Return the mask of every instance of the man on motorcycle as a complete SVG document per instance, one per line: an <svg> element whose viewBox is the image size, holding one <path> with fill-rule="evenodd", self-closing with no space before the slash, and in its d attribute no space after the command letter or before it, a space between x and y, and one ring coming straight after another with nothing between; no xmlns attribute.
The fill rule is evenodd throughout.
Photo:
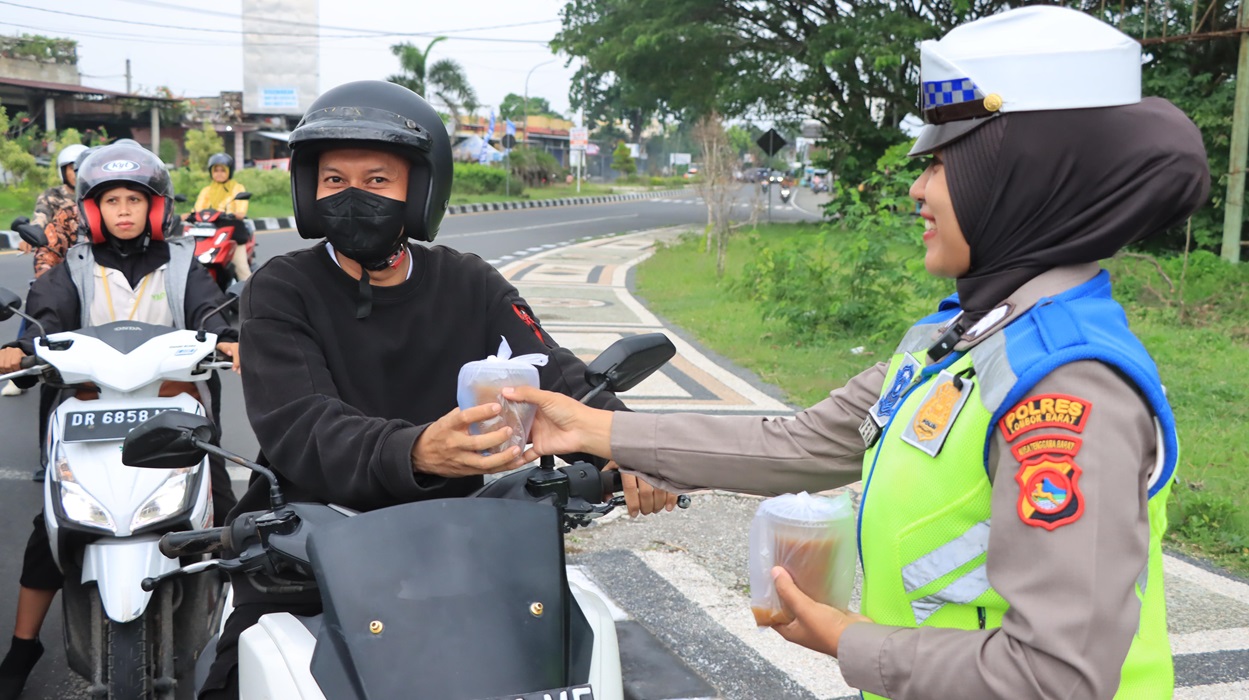
<svg viewBox="0 0 1249 700"><path fill-rule="evenodd" d="M212 181L200 191L193 208L195 212L211 209L237 217L240 221L240 225L246 226L245 218L248 210L248 201L235 199L240 194L246 191L244 186L233 179L234 159L226 153L218 153L211 156L208 161L208 167ZM237 279L244 282L251 276L251 270L248 262L246 247L240 244L235 249L232 261ZM236 231L236 236L251 235L247 232Z"/></svg>
<svg viewBox="0 0 1249 700"><path fill-rule="evenodd" d="M36 278L62 261L65 250L76 242L77 226L75 190L76 174L75 160L88 148L79 144L72 144L61 149L57 156L57 166L63 184L49 188L39 195L36 201L34 216L27 222L44 230L48 240L48 246L33 248L23 240L19 245L22 252L34 252L34 274ZM11 380L0 393L5 396L17 396L25 392ZM73 224L64 223L66 216L57 216L62 212L69 212ZM27 223L20 218L14 224Z"/></svg>
<svg viewBox="0 0 1249 700"><path fill-rule="evenodd" d="M432 241L445 213L452 183L451 144L441 119L424 99L404 87L381 81L360 81L336 87L317 99L291 135L291 174L297 227L302 237L326 241L271 260L250 281L241 301L242 330L249 356L242 374L247 411L266 463L278 474L289 502L333 503L364 511L425 499L467 496L483 485L483 475L521 467L519 448L488 454L511 434L510 428L472 436L469 425L499 415L499 404L457 409L457 374L464 364L495 353L503 336L516 355L536 353L549 357L540 374L542 386L576 397L588 393L584 364L545 332L515 288L481 258L442 247L411 245L407 240ZM268 613L316 614L322 609L317 593L279 596L262 594L244 577L233 579L235 607L225 626L201 698L238 698L238 635ZM631 479L624 485L631 512L670 508L676 499ZM268 508L267 485L256 480L232 516ZM624 409L617 397L605 392L590 402L602 408Z"/></svg>
<svg viewBox="0 0 1249 700"><path fill-rule="evenodd" d="M182 239L166 242L163 235L176 225L172 183L160 159L127 138L93 152L81 163L77 185L77 206L92 239L66 252L66 261L35 281L27 298L28 311L50 334L127 319L164 325L177 325L175 319L185 319L183 326L195 329L208 313L226 300L204 268L193 259L193 242ZM36 517L24 558L13 643L0 668L0 700L15 700L43 649L38 640L39 629L64 579L52 556L42 512ZM22 338L0 349L0 374L17 370L23 357L32 354L40 330L31 323ZM213 501L218 524L235 502L229 478L222 461L212 468ZM237 333L217 315L206 320L207 328L221 340L217 347L239 367Z"/></svg>

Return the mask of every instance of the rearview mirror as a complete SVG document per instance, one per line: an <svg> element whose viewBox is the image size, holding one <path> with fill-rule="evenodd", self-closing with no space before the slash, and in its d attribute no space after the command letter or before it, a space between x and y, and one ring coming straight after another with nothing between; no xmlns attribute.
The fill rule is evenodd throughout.
<svg viewBox="0 0 1249 700"><path fill-rule="evenodd" d="M184 203L189 200L185 194L177 194L173 197L175 202Z"/></svg>
<svg viewBox="0 0 1249 700"><path fill-rule="evenodd" d="M252 197L252 193L248 192L242 192L235 196L236 200L244 201L248 200Z"/></svg>
<svg viewBox="0 0 1249 700"><path fill-rule="evenodd" d="M150 468L169 469L195 466L203 460L208 452L195 444L196 440L213 443L217 437L217 431L211 420L206 417L179 411L165 411L146 421L131 431L124 440L122 450L122 463L128 466Z"/></svg>
<svg viewBox="0 0 1249 700"><path fill-rule="evenodd" d="M30 223L25 223L14 227L19 236L22 240L33 247L40 248L48 246L48 240L44 231L41 227Z"/></svg>
<svg viewBox="0 0 1249 700"><path fill-rule="evenodd" d="M10 318L14 315L14 311L20 309L22 305L22 300L20 296L6 288L0 287L0 322Z"/></svg>
<svg viewBox="0 0 1249 700"><path fill-rule="evenodd" d="M677 353L675 347L664 333L651 333L625 337L614 343L589 364L586 371L586 380L592 387L606 383L606 390L616 393L628 391L665 364Z"/></svg>

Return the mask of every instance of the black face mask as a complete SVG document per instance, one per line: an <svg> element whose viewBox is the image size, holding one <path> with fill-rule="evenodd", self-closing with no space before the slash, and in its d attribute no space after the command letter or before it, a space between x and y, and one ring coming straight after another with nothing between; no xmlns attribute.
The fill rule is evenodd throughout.
<svg viewBox="0 0 1249 700"><path fill-rule="evenodd" d="M356 188L349 188L336 194L317 200L315 204L323 232L336 251L372 270L384 268L390 259L399 249L402 243L406 202L378 195Z"/></svg>

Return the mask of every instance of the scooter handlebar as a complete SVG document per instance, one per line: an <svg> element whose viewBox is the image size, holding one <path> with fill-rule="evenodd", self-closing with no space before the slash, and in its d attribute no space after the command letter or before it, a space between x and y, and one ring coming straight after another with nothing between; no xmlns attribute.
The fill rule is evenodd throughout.
<svg viewBox="0 0 1249 700"><path fill-rule="evenodd" d="M620 493L623 489L621 472L617 469L603 470L600 474L604 493L616 494ZM689 495L681 494L678 498L677 504L679 508L685 509L689 507L691 503Z"/></svg>
<svg viewBox="0 0 1249 700"><path fill-rule="evenodd" d="M174 559L186 556L195 556L213 553L219 551L225 547L226 528L219 527L200 530L184 531L168 533L161 537L159 544L159 550L167 557Z"/></svg>

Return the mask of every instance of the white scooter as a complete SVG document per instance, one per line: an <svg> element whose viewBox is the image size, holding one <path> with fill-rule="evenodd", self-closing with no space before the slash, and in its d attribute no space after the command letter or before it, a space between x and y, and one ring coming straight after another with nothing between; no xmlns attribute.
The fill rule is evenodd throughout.
<svg viewBox="0 0 1249 700"><path fill-rule="evenodd" d="M20 371L0 376L0 380L36 375L54 386L99 394L93 401L70 397L58 406L50 420L46 444L48 465L44 486L44 515L52 552L66 579L62 597L66 651L70 668L90 682L91 697L115 699L194 698L192 678L195 656L213 632L211 617L223 590L219 575L213 572L144 587L179 567L179 562L162 556L157 543L165 532L204 529L213 523L208 463L201 459L172 470L136 470L121 464L121 444L131 430L157 414L176 411L203 416L204 406L187 394L159 397L163 381L194 382L205 380L212 370L229 368L231 363L214 361L216 335L132 321L124 321L38 338L35 355L25 358ZM0 289L0 321L19 313L42 330L38 322L20 312L21 299L10 290ZM203 437L211 438L215 432L210 423Z"/></svg>
<svg viewBox="0 0 1249 700"><path fill-rule="evenodd" d="M366 700L403 698L415 700L624 700L616 627L601 597L566 580L563 533L587 524L621 504L618 496L603 504L606 474L587 462L555 469L552 463L513 472L484 486L470 497L409 503L360 514L331 505L285 503L273 472L221 449L203 437L210 426L202 416L166 412L135 429L126 440L123 459L129 465L161 468L198 463L207 451L263 474L270 484L270 510L241 515L228 527L164 535L160 547L168 556L185 556L220 551L229 558L203 563L245 577L262 590L292 592L319 591L324 614L304 618L285 613L268 614L239 637L240 700ZM588 366L589 398L604 390L625 391L670 360L676 349L662 333L624 338Z"/></svg>

